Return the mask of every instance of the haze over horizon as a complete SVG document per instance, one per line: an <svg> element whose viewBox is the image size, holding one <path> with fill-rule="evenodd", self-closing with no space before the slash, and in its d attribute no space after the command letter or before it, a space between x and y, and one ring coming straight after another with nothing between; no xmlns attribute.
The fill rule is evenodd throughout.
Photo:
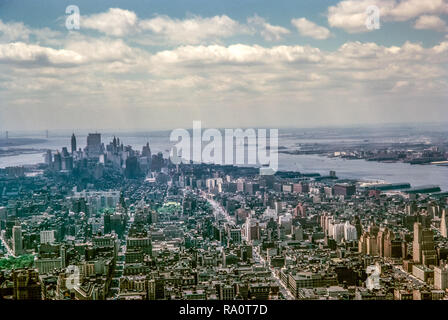
<svg viewBox="0 0 448 320"><path fill-rule="evenodd" d="M318 1L313 3L286 1L271 3L267 1L227 1L225 5L215 1L117 1L103 2L50 0L44 4L21 0L0 2L0 130L40 130L105 128L127 130L168 130L174 128L191 128L193 120L201 120L206 127L305 127L369 125L396 123L440 122L448 118L448 45L448 0L404 0ZM81 16L80 29L70 31L65 28L65 10L68 5L78 5ZM370 4L380 8L380 29L368 30L365 25L365 10ZM29 14L23 14L23 6L29 8Z"/></svg>

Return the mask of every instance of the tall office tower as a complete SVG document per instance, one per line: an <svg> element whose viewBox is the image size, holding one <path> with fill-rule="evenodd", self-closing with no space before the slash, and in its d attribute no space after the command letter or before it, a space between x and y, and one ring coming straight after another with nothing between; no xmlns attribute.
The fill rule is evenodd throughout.
<svg viewBox="0 0 448 320"><path fill-rule="evenodd" d="M133 156L127 158L125 163L126 165L125 172L125 176L128 178L136 178L140 174L140 170L138 161L137 157Z"/></svg>
<svg viewBox="0 0 448 320"><path fill-rule="evenodd" d="M364 254L368 253L367 252L367 234L365 231L360 237L358 243L358 252Z"/></svg>
<svg viewBox="0 0 448 320"><path fill-rule="evenodd" d="M358 252L369 255L373 256L377 256L378 254L378 244L377 237L374 235L367 231L360 236L358 243Z"/></svg>
<svg viewBox="0 0 448 320"><path fill-rule="evenodd" d="M379 231L378 234L377 239L377 243L378 253L380 257L384 257L384 242L386 234L388 230L387 226L385 229Z"/></svg>
<svg viewBox="0 0 448 320"><path fill-rule="evenodd" d="M395 234L392 230L388 229L384 234L383 255L383 257L388 258L399 258L403 256L402 248L403 244L401 239L396 239Z"/></svg>
<svg viewBox="0 0 448 320"><path fill-rule="evenodd" d="M111 228L111 214L107 212L103 215L103 216L104 234L108 234L111 233L112 229Z"/></svg>
<svg viewBox="0 0 448 320"><path fill-rule="evenodd" d="M61 153L63 158L64 157L68 157L69 155L68 151L66 147L63 147Z"/></svg>
<svg viewBox="0 0 448 320"><path fill-rule="evenodd" d="M401 241L394 241L395 237L395 235L392 230L391 230L386 227L378 232L377 243L378 253L380 257L392 257L392 249L395 249L395 255L401 256ZM399 244L400 249L398 253L396 251L396 246Z"/></svg>
<svg viewBox="0 0 448 320"><path fill-rule="evenodd" d="M58 171L62 170L62 157L60 153L58 152L54 155L53 168L54 170Z"/></svg>
<svg viewBox="0 0 448 320"><path fill-rule="evenodd" d="M446 238L448 237L448 232L447 220L446 214L448 209L444 209L442 214L440 230L442 236Z"/></svg>
<svg viewBox="0 0 448 320"><path fill-rule="evenodd" d="M98 156L101 152L101 134L99 133L89 133L87 137L87 145L86 149L89 156Z"/></svg>
<svg viewBox="0 0 448 320"><path fill-rule="evenodd" d="M73 132L71 139L71 153L73 154L76 150L77 147L76 138Z"/></svg>
<svg viewBox="0 0 448 320"><path fill-rule="evenodd" d="M422 227L421 223L417 222L415 223L414 224L414 231L413 250L413 261L416 263L421 263L421 233Z"/></svg>
<svg viewBox="0 0 448 320"><path fill-rule="evenodd" d="M145 157L151 158L151 150L149 146L149 142L147 142L146 146L143 146L142 151L142 156Z"/></svg>
<svg viewBox="0 0 448 320"><path fill-rule="evenodd" d="M356 227L350 224L347 220L344 226L344 239L347 241L356 241L358 238Z"/></svg>
<svg viewBox="0 0 448 320"><path fill-rule="evenodd" d="M22 254L23 249L22 242L22 231L20 226L14 226L12 230L12 235L13 249L14 255L18 255Z"/></svg>
<svg viewBox="0 0 448 320"><path fill-rule="evenodd" d="M414 225L414 230L413 253L413 259L415 263L423 264L427 266L432 265L437 265L437 254L434 243L433 234L432 230L427 228L423 228L421 223L417 222Z"/></svg>
<svg viewBox="0 0 448 320"><path fill-rule="evenodd" d="M156 154L158 155L153 154L152 156L151 163L151 171L153 171L160 172L162 167L163 167L163 154L160 152Z"/></svg>
<svg viewBox="0 0 448 320"><path fill-rule="evenodd" d="M72 156L62 157L62 170L66 170L70 171L73 170L73 158Z"/></svg>
<svg viewBox="0 0 448 320"><path fill-rule="evenodd" d="M49 166L51 166L52 162L52 154L51 150L47 150L46 154L45 155L45 163Z"/></svg>
<svg viewBox="0 0 448 320"><path fill-rule="evenodd" d="M357 215L356 217L355 215L354 221L354 225L356 229L358 239L360 238L363 233L363 229L361 223L360 217Z"/></svg>
<svg viewBox="0 0 448 320"><path fill-rule="evenodd" d="M375 235L369 233L367 236L367 254L371 256L376 256L378 255L377 238Z"/></svg>
<svg viewBox="0 0 448 320"><path fill-rule="evenodd" d="M444 261L440 266L436 267L434 267L434 285L435 289L442 290L444 290L448 288L448 266Z"/></svg>

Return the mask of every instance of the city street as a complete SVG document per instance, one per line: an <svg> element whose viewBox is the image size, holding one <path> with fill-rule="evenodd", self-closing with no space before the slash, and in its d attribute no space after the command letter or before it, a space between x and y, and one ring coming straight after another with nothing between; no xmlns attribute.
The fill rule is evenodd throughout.
<svg viewBox="0 0 448 320"><path fill-rule="evenodd" d="M394 265L393 266L394 271L401 275L403 275L409 280L414 284L412 285L419 286L425 285L427 284L423 281L417 278L411 274L403 270L402 266L398 266Z"/></svg>
<svg viewBox="0 0 448 320"><path fill-rule="evenodd" d="M261 264L266 267L270 269L272 276L275 280L277 285L279 285L279 289L283 296L287 300L295 300L295 298L289 291L286 286L282 283L280 279L276 274L274 268L269 267L269 265L261 255L259 252L260 248L258 246L253 248L253 256L256 262ZM235 224L234 220L228 213L217 201L207 198L207 200L213 207L216 220L221 217L225 218L226 221L230 224Z"/></svg>
<svg viewBox="0 0 448 320"><path fill-rule="evenodd" d="M7 243L4 239L5 238L1 237L0 238L4 247L6 248L7 252L6 256L9 256L16 257L13 252L11 248L9 247Z"/></svg>

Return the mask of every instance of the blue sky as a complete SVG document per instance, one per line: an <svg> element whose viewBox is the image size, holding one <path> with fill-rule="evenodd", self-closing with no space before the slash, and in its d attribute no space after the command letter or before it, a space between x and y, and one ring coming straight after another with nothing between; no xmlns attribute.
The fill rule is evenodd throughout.
<svg viewBox="0 0 448 320"><path fill-rule="evenodd" d="M335 0L304 0L300 1L282 0L228 0L224 1L210 0L163 0L159 1L147 0L86 0L82 1L66 0L49 0L45 1L23 0L0 0L0 17L4 22L11 21L21 21L30 26L36 28L48 27L54 29L63 31L64 27L59 18L64 17L65 9L68 5L77 5L80 9L82 16L106 11L110 8L121 8L136 12L140 18L149 18L155 15L167 15L174 18L182 19L189 15L197 15L205 17L219 15L226 15L237 21L245 21L247 17L256 14L267 19L270 23L290 28L290 20L297 17L302 16L320 25L327 25L326 9L335 4ZM412 28L412 20L400 22L387 21L388 27L379 29L374 32L366 33L350 34L340 30L333 30L335 36L324 42L318 41L295 34L285 37L283 43L291 44L298 43L316 45L324 49L333 49L347 41L371 41L387 45L401 45L406 41L421 42L424 47L432 46L438 43L445 36L430 30L416 30ZM441 17L447 22L446 16Z"/></svg>
<svg viewBox="0 0 448 320"><path fill-rule="evenodd" d="M436 121L447 117L448 0L382 0L304 1L232 0L221 1L201 0L185 1L113 0L81 1L49 0L45 1L0 0L0 126L9 129L27 126L34 129L47 128L88 127L110 128L114 126L142 128L148 125L160 129L190 125L192 120L202 120L213 126L300 126L336 124ZM68 5L78 5L81 15L80 31L70 31L65 28L65 10ZM374 4L380 11L380 27L377 31L365 28L366 8Z"/></svg>

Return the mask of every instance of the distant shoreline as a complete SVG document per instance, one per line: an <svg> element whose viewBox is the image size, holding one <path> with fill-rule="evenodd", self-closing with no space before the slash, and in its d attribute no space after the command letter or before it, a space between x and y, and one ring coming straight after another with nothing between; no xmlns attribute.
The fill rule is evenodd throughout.
<svg viewBox="0 0 448 320"><path fill-rule="evenodd" d="M10 138L6 139L4 138L0 138L0 148L9 147L14 147L19 146L32 144L43 143L47 141L46 139L34 138Z"/></svg>

